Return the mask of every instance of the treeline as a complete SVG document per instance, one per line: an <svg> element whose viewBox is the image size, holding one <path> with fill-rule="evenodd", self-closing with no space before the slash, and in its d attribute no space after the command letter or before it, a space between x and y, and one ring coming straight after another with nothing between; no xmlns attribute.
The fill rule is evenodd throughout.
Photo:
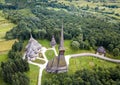
<svg viewBox="0 0 120 85"><path fill-rule="evenodd" d="M119 65L114 68L107 68L109 69L102 68L100 67L89 70L85 69L77 71L73 74L71 74L73 75L64 73L58 74L53 74L49 76L51 77L47 77L43 82L43 85L54 85L52 84L57 85L120 85L120 67Z"/></svg>
<svg viewBox="0 0 120 85"><path fill-rule="evenodd" d="M20 42L15 42L13 46L12 45L12 50L10 50L8 54L9 60L6 62L1 62L2 74L3 79L5 82L10 84L11 85L29 85L29 79L24 73L28 71L29 71L29 65L27 61L28 60L24 60L23 61L21 52L22 48L22 43Z"/></svg>

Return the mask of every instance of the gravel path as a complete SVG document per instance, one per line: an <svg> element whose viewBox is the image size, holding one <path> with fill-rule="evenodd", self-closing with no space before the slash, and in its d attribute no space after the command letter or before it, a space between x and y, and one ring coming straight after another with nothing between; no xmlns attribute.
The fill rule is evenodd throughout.
<svg viewBox="0 0 120 85"><path fill-rule="evenodd" d="M69 65L69 62L70 58L82 57L89 56L95 57L108 61L116 63L120 63L120 60L108 58L108 57L97 54L89 53L82 53L78 54L66 55L65 57L67 65Z"/></svg>

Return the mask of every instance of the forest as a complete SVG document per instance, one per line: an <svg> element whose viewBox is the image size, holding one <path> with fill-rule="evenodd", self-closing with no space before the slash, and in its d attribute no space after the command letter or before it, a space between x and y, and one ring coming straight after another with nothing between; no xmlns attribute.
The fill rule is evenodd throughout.
<svg viewBox="0 0 120 85"><path fill-rule="evenodd" d="M6 39L13 39L18 38L22 40L24 40L29 39L30 35L31 32L35 39L46 39L50 40L52 35L55 35L56 40L58 43L59 39L59 32L61 27L62 21L63 19L64 27L64 35L65 39L69 39L74 41L78 43L71 42L72 47L76 49L74 46L76 45L80 48L78 49L84 49L88 50L91 49L91 48L96 50L96 47L101 46L105 47L105 49L107 49L109 53L114 55L115 56L119 56L120 54L120 30L120 21L116 19L113 19L109 17L105 17L94 15L88 12L82 11L80 9L76 12L71 11L73 10L67 10L69 9L60 4L56 4L56 7L61 7L61 9L57 10L54 9L49 7L53 7L50 3L44 2L44 4L41 3L39 6L37 1L36 5L35 3L32 8L29 8L30 12L31 15L26 15L20 11L18 10L9 10L5 9L3 12L6 19L13 21L12 22L17 24L17 26L13 28L13 29L6 33ZM20 31L19 32L19 33L16 32Z"/></svg>
<svg viewBox="0 0 120 85"><path fill-rule="evenodd" d="M30 70L29 65L26 60L21 59L22 55L23 45L24 41L29 39L30 38L30 34L32 34L35 39L40 39L40 40L44 39L51 40L52 35L54 35L57 42L58 43L60 39L60 30L62 26L62 22L64 26L64 38L67 40L71 40L71 48L75 50L81 49L84 50L96 50L98 46L103 46L110 55L115 56L112 58L119 58L120 54L120 20L119 18L111 17L104 14L114 14L119 17L119 13L109 12L101 12L100 7L96 7L92 9L97 13L95 13L89 12L89 7L87 4L85 7L81 7L72 5L67 5L64 3L59 3L59 0L21 0L23 1L17 0L5 0L5 4L1 3L0 8L2 11L5 18L15 24L17 25L12 29L6 33L5 38L6 40L17 39L19 40L13 44L12 48L8 53L9 60L6 62L2 62L1 65L2 70L2 74L4 81L12 85L27 85L31 84L29 78L24 74ZM99 85L120 85L120 67L119 65L114 68L110 68L106 69L99 67L90 70L86 69L81 70L77 71L73 74L69 74L65 73L61 74L53 74L50 78L46 78L46 80L42 83L45 85ZM119 1L117 0L84 0L84 1L96 3L101 2L111 2L115 3ZM103 6L109 8L120 8L119 6L115 5L108 5L104 4ZM71 2L76 1L80 1L78 0L64 0Z"/></svg>

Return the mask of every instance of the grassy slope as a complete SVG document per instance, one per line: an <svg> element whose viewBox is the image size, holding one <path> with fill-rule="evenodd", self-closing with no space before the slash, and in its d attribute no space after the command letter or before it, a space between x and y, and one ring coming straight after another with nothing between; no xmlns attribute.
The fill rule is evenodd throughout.
<svg viewBox="0 0 120 85"><path fill-rule="evenodd" d="M7 41L0 41L0 52L4 52L10 50L12 46L16 40L9 40Z"/></svg>

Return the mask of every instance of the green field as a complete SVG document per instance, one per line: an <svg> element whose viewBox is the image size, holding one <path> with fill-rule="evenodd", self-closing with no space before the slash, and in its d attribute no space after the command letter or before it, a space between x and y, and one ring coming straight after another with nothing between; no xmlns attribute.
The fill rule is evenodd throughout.
<svg viewBox="0 0 120 85"><path fill-rule="evenodd" d="M103 60L97 58L91 57L79 57L77 58L71 58L70 60L69 69L68 73L73 74L75 71L85 69L93 69L95 67L99 67L106 68L115 67L117 64Z"/></svg>
<svg viewBox="0 0 120 85"><path fill-rule="evenodd" d="M27 75L30 79L30 85L37 85L38 81L39 71L39 67L35 66L31 64L30 65L30 70L31 71L27 72Z"/></svg>
<svg viewBox="0 0 120 85"><path fill-rule="evenodd" d="M42 46L47 48L51 48L50 43L51 42L45 39L43 40L38 40L38 41Z"/></svg>
<svg viewBox="0 0 120 85"><path fill-rule="evenodd" d="M2 52L9 51L16 40L10 40L6 41L7 40L3 41L0 41L0 54Z"/></svg>

